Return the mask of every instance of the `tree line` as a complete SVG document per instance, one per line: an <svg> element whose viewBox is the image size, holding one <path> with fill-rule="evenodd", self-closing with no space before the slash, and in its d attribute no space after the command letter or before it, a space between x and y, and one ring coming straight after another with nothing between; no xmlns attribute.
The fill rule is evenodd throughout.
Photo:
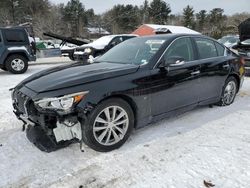
<svg viewBox="0 0 250 188"><path fill-rule="evenodd" d="M67 36L80 37L88 38L86 27L92 27L103 28L113 34L122 33L130 33L142 24L148 23L176 25L182 25L200 32L207 35L217 38L227 34L237 34L237 27L241 22L250 17L250 13L240 13L229 16L225 14L223 8L215 8L209 11L203 10L196 12L192 6L188 5L183 9L181 14L172 14L171 6L163 0L154 0L149 3L149 1L145 0L143 4L139 6L133 5L116 5L109 10L101 14L96 14L93 9L86 9L84 5L78 0L69 0L67 4L53 4L48 0L1 0L0 11L0 26L9 26L27 22L32 23L36 36L43 38L42 33L48 31Z"/></svg>

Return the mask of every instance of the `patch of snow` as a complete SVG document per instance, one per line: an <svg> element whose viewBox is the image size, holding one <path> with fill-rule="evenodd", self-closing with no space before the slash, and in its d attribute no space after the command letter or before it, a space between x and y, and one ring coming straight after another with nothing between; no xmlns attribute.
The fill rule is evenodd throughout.
<svg viewBox="0 0 250 188"><path fill-rule="evenodd" d="M0 162L0 187L62 187L71 188L80 186L93 188L100 187L117 187L121 188L134 187L163 187L176 188L180 187L191 188L204 187L203 180L210 181L217 187L230 188L238 188L249 187L250 181L250 102L250 78L246 78L242 88L232 106L210 108L204 106L179 116L166 119L134 132L124 146L117 150L107 153L96 152L86 146L84 153L80 152L79 144L74 144L66 148L50 153L44 153L39 150L27 140L25 133L21 131L22 123L15 118L12 111L9 89L28 76L38 71L56 65L40 65L38 66L31 66L27 73L20 75L14 75L0 71L1 80L0 87Z"/></svg>
<svg viewBox="0 0 250 188"><path fill-rule="evenodd" d="M198 32L193 30L186 27L181 26L165 25L150 24L146 24L146 26L153 28L155 30L167 29L168 30L172 33L175 34L201 34Z"/></svg>

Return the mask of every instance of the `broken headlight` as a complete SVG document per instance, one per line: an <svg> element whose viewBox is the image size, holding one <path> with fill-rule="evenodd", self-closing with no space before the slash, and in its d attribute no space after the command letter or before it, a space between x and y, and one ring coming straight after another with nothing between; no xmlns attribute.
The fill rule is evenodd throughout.
<svg viewBox="0 0 250 188"><path fill-rule="evenodd" d="M79 103L84 97L88 92L89 91L84 91L86 92L81 92L68 95L67 95L60 97L50 98L40 99L42 100L35 101L35 105L43 109L59 110L66 111L70 111L74 105L75 104Z"/></svg>

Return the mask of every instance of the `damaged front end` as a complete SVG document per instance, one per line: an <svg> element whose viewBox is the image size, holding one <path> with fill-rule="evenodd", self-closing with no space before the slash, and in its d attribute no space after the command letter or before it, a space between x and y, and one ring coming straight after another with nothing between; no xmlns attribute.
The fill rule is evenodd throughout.
<svg viewBox="0 0 250 188"><path fill-rule="evenodd" d="M84 121L85 114L81 110L76 107L79 102L83 99L88 92L86 91L58 97L48 98L33 101L31 96L27 95L27 89L17 89L17 88L12 90L12 100L15 114L19 120L21 120L24 124L24 130L27 125L26 133L27 138L41 150L43 151L50 152L67 146L72 143L78 142L82 143L82 125Z"/></svg>

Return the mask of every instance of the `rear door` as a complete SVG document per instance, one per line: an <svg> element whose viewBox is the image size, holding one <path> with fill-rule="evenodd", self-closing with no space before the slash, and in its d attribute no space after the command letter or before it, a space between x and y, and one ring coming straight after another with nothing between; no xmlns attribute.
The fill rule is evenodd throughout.
<svg viewBox="0 0 250 188"><path fill-rule="evenodd" d="M229 60L227 56L225 56L225 47L218 43L206 38L202 38L196 37L194 40L196 45L201 66L200 75L200 89L198 90L199 94L199 101L203 101L208 100L219 97L221 95L222 89L222 88L229 73L230 69Z"/></svg>

